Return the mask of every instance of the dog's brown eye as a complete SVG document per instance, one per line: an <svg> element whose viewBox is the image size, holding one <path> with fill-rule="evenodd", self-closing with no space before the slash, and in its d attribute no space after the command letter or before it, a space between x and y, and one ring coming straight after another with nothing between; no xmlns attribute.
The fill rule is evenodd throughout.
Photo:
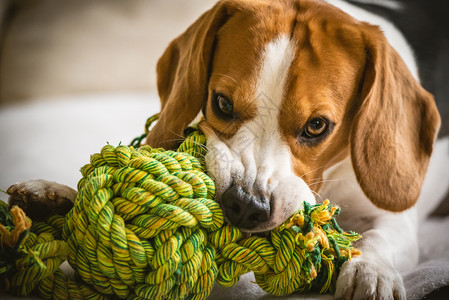
<svg viewBox="0 0 449 300"><path fill-rule="evenodd" d="M303 145L310 146L314 146L321 142L329 136L333 130L335 123L327 118L322 116L323 117L317 117L309 119L305 125L305 126L300 129L298 139L299 143Z"/></svg>
<svg viewBox="0 0 449 300"><path fill-rule="evenodd" d="M317 137L324 133L326 131L327 127L327 123L324 119L320 118L315 118L308 121L305 128L304 133L306 137L311 138Z"/></svg>
<svg viewBox="0 0 449 300"><path fill-rule="evenodd" d="M219 110L224 114L228 116L232 116L233 114L233 106L232 102L225 97L221 95L216 95L216 99L218 106Z"/></svg>

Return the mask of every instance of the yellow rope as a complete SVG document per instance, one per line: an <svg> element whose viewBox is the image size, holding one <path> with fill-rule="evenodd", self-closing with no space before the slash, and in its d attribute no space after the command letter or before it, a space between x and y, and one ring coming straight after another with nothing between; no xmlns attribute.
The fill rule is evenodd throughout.
<svg viewBox="0 0 449 300"><path fill-rule="evenodd" d="M80 169L83 177L78 184L79 192L73 208L64 218L55 216L45 223L35 223L20 249L22 254L12 269L2 274L14 274L9 285L9 291L19 295L27 295L38 285L39 296L48 299L99 299L109 296L136 299L206 299L215 282L225 286L233 286L242 274L253 271L257 282L264 290L274 295L286 295L293 292L314 289L324 292L332 290L338 270L346 259L359 254L350 244L360 237L356 234L343 232L335 222L334 215L339 213L339 208L329 206L329 201L313 207L304 202L304 208L279 227L263 236L248 236L235 227L225 223L219 205L213 201L215 190L213 181L204 173L205 137L200 131L194 129L176 152L144 146L139 148L107 145L98 153L91 156L90 163ZM17 222L0 228L2 245L12 248L19 241L18 236L25 227ZM67 258L80 280L70 280L57 268Z"/></svg>

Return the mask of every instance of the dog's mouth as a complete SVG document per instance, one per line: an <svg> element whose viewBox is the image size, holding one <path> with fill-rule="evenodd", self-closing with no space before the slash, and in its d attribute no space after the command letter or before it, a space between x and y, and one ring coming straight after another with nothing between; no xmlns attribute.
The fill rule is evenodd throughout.
<svg viewBox="0 0 449 300"><path fill-rule="evenodd" d="M256 195L246 192L241 186L232 186L216 198L222 209L226 221L239 228L242 232L263 234L279 226L287 220L296 212L302 208L303 201L287 201L277 197L279 193L275 190L270 197L262 196L261 192ZM314 198L313 201L306 201L310 203L315 203Z"/></svg>
<svg viewBox="0 0 449 300"><path fill-rule="evenodd" d="M299 210L303 208L303 203L307 202L313 206L316 202L316 198L306 183L296 176L289 176L284 178L276 184L271 185L268 189L258 189L252 190L246 189L240 185L233 183L229 186L223 189L217 191L216 199L223 211L226 221L245 232L252 233L261 233L269 231L279 226L291 217Z"/></svg>

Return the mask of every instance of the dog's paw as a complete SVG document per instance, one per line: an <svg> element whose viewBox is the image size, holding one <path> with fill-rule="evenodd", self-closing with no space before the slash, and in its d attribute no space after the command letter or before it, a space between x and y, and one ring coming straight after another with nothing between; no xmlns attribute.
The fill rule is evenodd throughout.
<svg viewBox="0 0 449 300"><path fill-rule="evenodd" d="M8 188L7 192L9 196L9 205L11 206L16 205L22 208L30 219L37 221L45 220L49 217L56 214L64 215L73 207L73 203L78 193L70 187L53 182L42 180L30 180L32 181L21 182L13 185Z"/></svg>
<svg viewBox="0 0 449 300"><path fill-rule="evenodd" d="M365 258L361 257L357 257L344 263L341 269L337 280L335 296L338 299L401 299L406 299L406 294L401 275L397 272L395 268L380 259L372 259L372 257Z"/></svg>

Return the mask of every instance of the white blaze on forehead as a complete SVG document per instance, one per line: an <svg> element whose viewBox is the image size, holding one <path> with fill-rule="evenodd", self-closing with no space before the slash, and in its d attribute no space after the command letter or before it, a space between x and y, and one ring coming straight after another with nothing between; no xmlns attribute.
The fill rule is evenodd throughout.
<svg viewBox="0 0 449 300"><path fill-rule="evenodd" d="M315 198L305 182L294 174L292 165L291 152L288 146L283 140L279 126L279 115L285 93L288 76L292 63L295 57L296 45L287 35L282 35L275 38L266 45L261 56L258 75L254 102L257 108L256 116L251 120L243 124L235 135L228 139L212 135L208 136L206 161L209 173L215 180L217 191L217 195L221 195L224 191L232 185L239 185L248 193L259 197L263 196L270 200L271 212L271 219L267 222L256 227L255 231L266 230L275 227L287 219L294 212L301 207L302 200L315 204Z"/></svg>
<svg viewBox="0 0 449 300"><path fill-rule="evenodd" d="M261 56L261 63L257 81L255 100L257 108L256 116L250 121L245 123L236 134L228 143L234 154L239 161L233 171L233 176L235 183L239 184L249 192L263 192L269 195L273 187L266 186L270 177L276 180L281 176L279 171L292 173L290 150L282 140L278 122L281 105L284 97L285 87L292 62L295 56L295 46L288 36L282 35L273 39L265 48Z"/></svg>
<svg viewBox="0 0 449 300"><path fill-rule="evenodd" d="M270 100L275 107L279 108L284 94L285 86L290 67L295 55L295 46L293 41L285 35L277 37L267 45L263 54L263 60L258 82L258 91L259 95L262 94ZM264 107L259 106L260 109L264 109ZM260 101L259 104L263 104Z"/></svg>
<svg viewBox="0 0 449 300"><path fill-rule="evenodd" d="M266 47L262 56L262 62L257 84L257 92L255 101L257 104L257 114L255 118L244 127L252 129L252 133L256 134L254 146L255 157L257 165L262 165L266 168L274 167L275 164L283 164L282 169L292 171L291 162L290 151L281 138L281 132L279 126L279 115L286 88L287 79L292 62L295 56L295 43L286 35L282 35L273 39Z"/></svg>

